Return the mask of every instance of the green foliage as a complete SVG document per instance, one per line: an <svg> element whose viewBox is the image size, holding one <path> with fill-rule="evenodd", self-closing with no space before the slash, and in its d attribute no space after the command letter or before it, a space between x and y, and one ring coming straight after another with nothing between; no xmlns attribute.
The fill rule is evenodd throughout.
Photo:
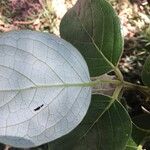
<svg viewBox="0 0 150 150"><path fill-rule="evenodd" d="M121 34L121 30L119 20L110 4L104 0L78 0L75 6L66 13L60 24L60 33L62 38L63 38L75 46L81 53L84 57L88 65L90 74L95 80L85 82L87 83L71 84L65 84L66 87L73 86L80 87L78 86L87 87L97 87L101 84L103 85L99 87L108 87L107 91L106 93L105 88L100 89L101 92L95 95L93 94L89 109L86 115L80 124L68 133L61 136L47 144L47 149L50 150L125 150L140 150L146 141L149 141L150 133L150 126L149 122L150 118L150 111L142 107L142 114L131 117L127 111L129 108L123 106L120 101L122 95L124 91L132 89L133 90L138 90L142 96L143 103L149 104L150 98L150 55L146 60L141 77L143 81L144 85L139 85L128 82L125 81L118 67L118 63L122 53L122 47L123 43ZM96 77L110 72L116 75L114 77L106 78ZM70 44L63 45L63 41L56 40L58 45L70 48ZM113 85L113 95L109 90L109 84ZM63 54L62 56L67 57L67 53ZM125 102L124 105L128 105ZM54 43L54 39L52 43ZM59 125L63 128L63 126Z"/></svg>
<svg viewBox="0 0 150 150"><path fill-rule="evenodd" d="M143 114L138 116L137 116L132 119L133 121L133 129L132 136L134 140L138 145L145 141L146 139L147 141L147 137L150 137L150 115L148 114Z"/></svg>
<svg viewBox="0 0 150 150"><path fill-rule="evenodd" d="M72 132L65 136L49 144L51 150L64 150L68 149L79 150L91 150L91 149L95 150L97 149L104 150L108 149L109 150L117 150L124 149L129 137L130 137L131 129L131 120L126 111L118 101L114 102L110 108L109 110L108 107L111 100L110 98L105 96L104 96L97 95L93 96L91 105L89 110L86 116L79 126L72 131Z"/></svg>
<svg viewBox="0 0 150 150"><path fill-rule="evenodd" d="M81 53L84 57L88 65L90 71L90 75L93 76L101 75L110 71L113 70L120 81L120 83L117 87L112 97L113 98L119 99L120 91L124 88L138 90L145 95L146 99L149 99L148 91L150 90L147 86L134 85L134 84L123 81L122 75L118 70L117 64L122 53L122 41L120 25L118 19L118 18L109 3L104 0L97 0L93 1L89 0L79 0L74 7L68 11L62 20L60 26L60 31L61 37L73 44ZM118 114L121 116L117 117L110 109L114 107L114 103L110 108L102 117L100 116L95 125L90 131L85 138L85 139L80 141L80 144L76 144L79 150L86 149L92 149L94 150L99 149L103 149L107 150L116 149L121 150L125 148L127 150L131 150L140 149L138 145L149 135L144 129L142 129L143 133L138 133L142 131L135 132L136 126L133 122L133 133L132 131L133 140L130 134L131 127L130 125L130 121L125 119L122 113ZM142 73L142 77L144 84L150 86L150 78L149 69L150 63L150 56L146 62ZM124 128L126 131L127 136L122 137L117 131L115 127L121 128L123 133L123 127L125 127L125 124L128 124L128 128ZM124 118L124 126L120 124L116 124L119 122L118 118ZM123 142L121 142L116 138L122 138ZM107 115L109 111L111 111L111 115ZM97 124L98 130L94 128ZM113 128L108 128L107 125L109 125ZM96 133L100 133L98 138ZM109 119L112 121L110 125ZM150 128L150 126L148 126L148 131ZM139 141L137 144L137 137ZM119 111L119 108L115 109ZM148 124L145 121L144 124ZM88 146L92 145L93 147ZM129 140L127 144L127 140ZM95 143L94 145L93 140ZM114 84L117 85L117 83Z"/></svg>
<svg viewBox="0 0 150 150"><path fill-rule="evenodd" d="M93 95L90 107L85 117L78 127L76 128L71 132L67 135L62 138L59 139L55 141L50 144L51 149L62 150L74 148L77 144L83 137L84 140L84 136L92 126L97 119L106 111L111 101L112 100L108 97L100 95Z"/></svg>
<svg viewBox="0 0 150 150"><path fill-rule="evenodd" d="M90 72L91 76L95 76L103 74L111 70L112 68L106 59L108 59L115 67L117 64L119 59L122 52L122 40L119 20L113 9L109 3L107 1L103 0L93 0L95 1L87 0L78 0L78 1L74 7L68 11L64 17L61 22L60 29L60 31L61 37L73 44L81 53L84 57L88 65Z"/></svg>

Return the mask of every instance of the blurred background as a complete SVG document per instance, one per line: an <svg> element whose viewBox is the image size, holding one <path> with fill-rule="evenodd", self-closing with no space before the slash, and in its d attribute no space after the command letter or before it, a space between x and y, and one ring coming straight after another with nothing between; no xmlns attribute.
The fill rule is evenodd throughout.
<svg viewBox="0 0 150 150"><path fill-rule="evenodd" d="M124 52L120 62L119 66L126 80L132 82L139 84L142 84L141 78L140 74L141 74L142 67L144 63L146 58L150 53L150 0L108 0L112 5L116 11L120 19L122 32L124 39ZM77 0L0 0L0 32L5 32L13 30L28 29L46 32L53 33L59 36L59 27L60 21L67 10L71 8L75 4ZM128 110L131 116L138 114L142 111L141 109L141 105L144 105L141 95L137 93L134 94L129 91L124 93L124 98L128 104ZM4 145L0 145L0 150L15 149ZM42 150L42 149L46 150L48 149L48 144L44 145L35 149ZM145 104L146 109L150 111L150 104ZM127 100L130 98L130 101Z"/></svg>

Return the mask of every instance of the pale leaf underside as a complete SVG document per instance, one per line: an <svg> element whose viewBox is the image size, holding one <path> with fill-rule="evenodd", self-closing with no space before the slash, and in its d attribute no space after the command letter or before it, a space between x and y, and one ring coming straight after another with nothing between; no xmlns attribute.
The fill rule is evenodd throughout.
<svg viewBox="0 0 150 150"><path fill-rule="evenodd" d="M91 95L91 88L81 85L90 81L88 69L86 63L80 54L72 45L53 35L50 35L38 32L28 31L15 31L1 35L0 40L0 142L17 147L32 147L40 145L47 142L52 141L68 133L76 127L81 122L87 111L90 103Z"/></svg>

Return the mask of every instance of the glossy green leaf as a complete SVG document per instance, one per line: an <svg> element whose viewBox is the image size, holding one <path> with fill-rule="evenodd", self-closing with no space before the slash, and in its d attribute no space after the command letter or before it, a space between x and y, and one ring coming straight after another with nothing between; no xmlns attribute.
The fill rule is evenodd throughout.
<svg viewBox="0 0 150 150"><path fill-rule="evenodd" d="M114 103L112 105L100 118L89 130L89 128L99 115L103 113L102 108L107 108L109 100L107 97L101 96L94 96L92 100L92 103L88 112L85 118L81 123L74 131L60 139L52 143L51 144L50 150L67 150L65 149L74 150L98 150L96 149L103 150L120 150L124 149L130 136L131 132L131 121L129 115L119 102L117 101Z"/></svg>
<svg viewBox="0 0 150 150"><path fill-rule="evenodd" d="M142 75L142 79L145 85L150 86L150 56L149 56L146 61L143 68Z"/></svg>
<svg viewBox="0 0 150 150"><path fill-rule="evenodd" d="M107 72L111 70L112 68L108 62L109 60L109 62L115 66L117 65L119 59L122 52L122 39L120 25L118 18L116 14L111 6L107 1L103 0L78 0L74 7L67 12L61 21L60 30L61 37L73 44L82 54L84 57L88 65L90 72L91 76L95 76L106 73ZM103 58L106 57L105 59ZM107 62L106 59L108 60Z"/></svg>

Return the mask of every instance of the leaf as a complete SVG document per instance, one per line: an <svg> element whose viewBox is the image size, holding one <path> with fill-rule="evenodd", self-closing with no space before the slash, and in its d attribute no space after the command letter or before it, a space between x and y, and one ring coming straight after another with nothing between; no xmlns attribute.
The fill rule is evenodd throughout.
<svg viewBox="0 0 150 150"><path fill-rule="evenodd" d="M92 122L95 121L98 115L101 115L102 111L101 110L105 111L102 108L103 105L106 111L106 104L109 102L109 98L108 98L104 96L97 96L92 98L92 102L89 110L86 116L79 126L73 130L70 134L66 135L62 138L53 142L50 146L50 150L67 150L65 149L74 150L98 150L96 149L103 150L122 150L124 149L129 138L131 133L131 121L128 114L127 113L120 103L116 101L103 115L91 129L91 130L88 129ZM93 114L96 113L97 111L97 114Z"/></svg>
<svg viewBox="0 0 150 150"><path fill-rule="evenodd" d="M93 95L92 98L91 102L90 107L85 117L78 127L76 128L71 132L67 135L50 143L50 149L53 150L61 150L72 149L74 145L78 144L77 143L80 139L87 131L98 118L106 111L112 100L108 97L100 95Z"/></svg>
<svg viewBox="0 0 150 150"><path fill-rule="evenodd" d="M148 114L144 114L137 116L133 118L132 117L133 123L132 136L134 140L137 144L140 144L146 137L150 136L150 120L149 122L150 118L150 115Z"/></svg>
<svg viewBox="0 0 150 150"><path fill-rule="evenodd" d="M90 138L88 139L83 140L84 142L88 140L89 141L93 140L93 143L97 138L97 144L96 142L97 148L97 149L104 150L120 150L124 149L129 138L131 133L131 121L129 116L125 109L124 109L120 103L116 101L106 113L102 116L98 122L94 127L92 131L93 133L94 131L95 135L93 138L92 136L89 132L88 136ZM88 146L87 142L86 148L90 150L90 143ZM94 144L92 145L91 143L91 146L94 146Z"/></svg>
<svg viewBox="0 0 150 150"><path fill-rule="evenodd" d="M126 146L125 150L138 150L138 146L137 145L133 140L131 137L128 141L127 145Z"/></svg>
<svg viewBox="0 0 150 150"><path fill-rule="evenodd" d="M116 66L118 62L122 52L122 45L123 45L119 20L116 14L111 6L107 1L103 0L78 0L74 7L67 12L63 18L60 25L60 31L61 37L73 44L81 53L84 57L88 65L90 71L90 75L93 76L97 76L106 73L112 69L113 65Z"/></svg>
<svg viewBox="0 0 150 150"><path fill-rule="evenodd" d="M150 120L149 122L150 118L150 114L144 113L145 114L141 114L132 118L133 122L137 125L139 126L137 127L139 127L146 130L150 130Z"/></svg>
<svg viewBox="0 0 150 150"><path fill-rule="evenodd" d="M85 61L78 51L71 45L67 42L53 35L30 31L16 31L7 33L0 36L0 142L12 146L25 148L37 146L54 140L72 131L83 119L89 107L91 99L91 88L89 87L90 79L88 69Z"/></svg>
<svg viewBox="0 0 150 150"><path fill-rule="evenodd" d="M150 57L149 55L144 65L142 73L142 79L145 85L150 86Z"/></svg>

